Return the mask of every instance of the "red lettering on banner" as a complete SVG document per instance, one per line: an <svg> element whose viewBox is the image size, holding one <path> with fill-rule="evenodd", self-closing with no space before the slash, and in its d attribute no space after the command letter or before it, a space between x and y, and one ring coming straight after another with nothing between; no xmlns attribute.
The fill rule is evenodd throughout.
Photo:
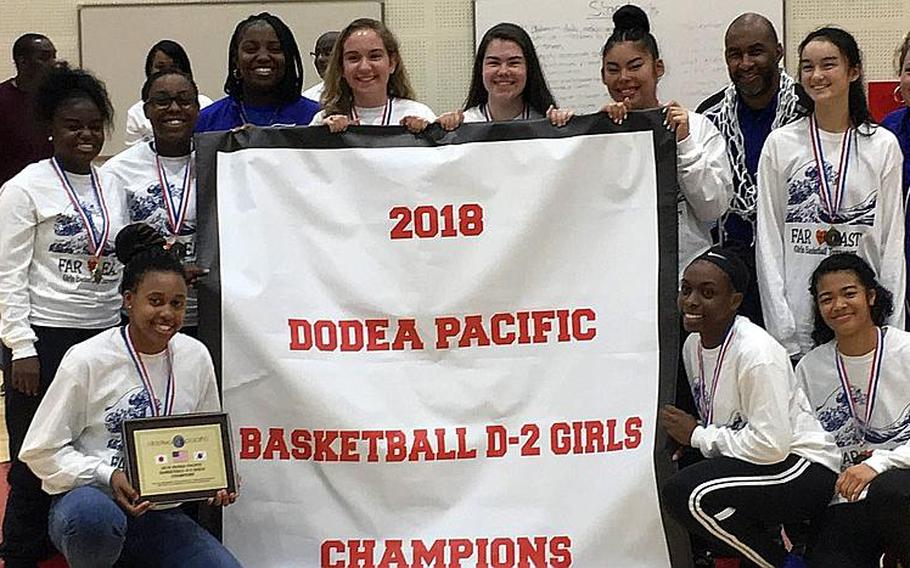
<svg viewBox="0 0 910 568"><path fill-rule="evenodd" d="M423 454L425 461L435 461L435 455L427 437L427 430L423 429L419 429L414 431L414 439L413 439L411 451L408 457L409 461L420 461L420 455Z"/></svg>
<svg viewBox="0 0 910 568"><path fill-rule="evenodd" d="M325 461L330 462L339 461L338 455L331 447L332 443L337 439L339 435L338 431L328 430L316 430L314 433L315 442L314 447L314 461Z"/></svg>
<svg viewBox="0 0 910 568"><path fill-rule="evenodd" d="M596 315L592 309L580 309L572 312L572 332L575 339L582 341L588 341L593 339L596 335L596 328L590 327L583 331L582 329L583 321L584 320L591 322L595 321Z"/></svg>
<svg viewBox="0 0 910 568"><path fill-rule="evenodd" d="M536 445L539 438L539 427L535 424L525 424L521 429L522 436L528 436L521 450L521 456L535 456L540 455L540 450Z"/></svg>
<svg viewBox="0 0 910 568"><path fill-rule="evenodd" d="M241 442L240 459L258 459L261 454L261 431L255 428L240 428L240 438Z"/></svg>
<svg viewBox="0 0 910 568"><path fill-rule="evenodd" d="M490 340L483 328L482 317L479 315L465 316L465 328L458 343L458 347L469 347L473 346L473 342L477 340L477 346L486 346L490 345Z"/></svg>
<svg viewBox="0 0 910 568"><path fill-rule="evenodd" d="M381 560L376 568L391 568L393 564L397 567L406 568L410 566L404 554L402 547L402 540L389 539L385 541L385 548Z"/></svg>
<svg viewBox="0 0 910 568"><path fill-rule="evenodd" d="M347 542L348 552L348 558L350 565L357 566L362 566L365 568L374 568L373 557L376 543L375 540L350 540Z"/></svg>
<svg viewBox="0 0 910 568"><path fill-rule="evenodd" d="M450 552L450 559L449 568L461 568L461 561L469 559L473 554L473 544L471 540L465 539L451 539L448 541Z"/></svg>
<svg viewBox="0 0 910 568"><path fill-rule="evenodd" d="M549 543L549 548L551 556L550 563L550 568L568 568L572 565L571 540L569 536L558 536L551 539Z"/></svg>
<svg viewBox="0 0 910 568"><path fill-rule="evenodd" d="M309 460L312 456L312 436L309 430L303 429L294 429L291 434L291 453L294 458L298 460Z"/></svg>
<svg viewBox="0 0 910 568"><path fill-rule="evenodd" d="M642 434L641 430L643 425L641 417L631 417L626 420L625 427L625 432L626 436L625 445L626 449L634 449L640 446L642 438Z"/></svg>
<svg viewBox="0 0 910 568"><path fill-rule="evenodd" d="M376 430L368 430L361 433L362 438L368 441L368 456L367 458L369 462L375 462L379 461L378 448L378 443L383 437L383 432Z"/></svg>
<svg viewBox="0 0 910 568"><path fill-rule="evenodd" d="M501 425L489 425L486 427L487 437L487 448L486 457L493 458L503 457L508 449L507 444L508 433L505 427Z"/></svg>
<svg viewBox="0 0 910 568"><path fill-rule="evenodd" d="M453 450L446 450L446 445L445 436L446 432L445 428L436 428L434 432L436 436L437 446L438 451L436 456L438 460L454 460L456 457L456 452Z"/></svg>
<svg viewBox="0 0 910 568"><path fill-rule="evenodd" d="M359 438L359 432L349 430L340 432L340 461L347 462L356 462L361 458L357 452L357 441Z"/></svg>
<svg viewBox="0 0 910 568"><path fill-rule="evenodd" d="M491 568L510 568L514 567L515 557L514 543L511 539L503 538L497 538L492 541L490 548Z"/></svg>
<svg viewBox="0 0 910 568"><path fill-rule="evenodd" d="M270 428L268 440L265 448L263 452L262 459L269 460L274 459L274 454L277 453L280 460L290 460L290 454L284 440L283 429L279 428Z"/></svg>
<svg viewBox="0 0 910 568"><path fill-rule="evenodd" d="M391 209L389 213L389 220L397 221L390 231L390 240L412 239L415 235L419 238L454 237L459 235L468 237L480 235L483 231L483 210L480 204L465 204L458 207L459 222L456 230L453 215L454 205L448 204L439 209L432 205L426 205L418 206L412 210L408 207L398 206ZM440 217L442 217L443 228L440 234Z"/></svg>
<svg viewBox="0 0 910 568"><path fill-rule="evenodd" d="M385 433L387 444L387 455L386 460L390 462L403 462L407 456L407 451L406 438L404 432L400 430L385 431Z"/></svg>
<svg viewBox="0 0 910 568"><path fill-rule="evenodd" d="M344 558L345 548L345 544L339 540L327 540L322 543L320 548L321 554L320 566L328 568L345 568L347 564ZM341 558L337 557L342 554Z"/></svg>
<svg viewBox="0 0 910 568"><path fill-rule="evenodd" d="M400 319L398 322L398 330L392 345L393 350L405 350L405 343L410 343L410 349L415 350L422 350L424 346L416 327L416 320L412 319Z"/></svg>
<svg viewBox="0 0 910 568"><path fill-rule="evenodd" d="M437 339L436 344L437 349L448 349L449 345L449 339L457 334L460 329L460 321L458 318L450 317L438 317L436 320Z"/></svg>
<svg viewBox="0 0 910 568"><path fill-rule="evenodd" d="M367 332L368 342L367 351L388 351L390 347L385 338L386 329L389 325L389 320L385 319L369 319L365 321Z"/></svg>
<svg viewBox="0 0 910 568"><path fill-rule="evenodd" d="M456 427L456 434L458 445L458 450L456 456L457 459L472 459L476 457L477 453L477 449L468 448L467 441L467 429L464 427Z"/></svg>
<svg viewBox="0 0 910 568"><path fill-rule="evenodd" d="M443 568L445 560L446 542L442 540L438 540L434 541L431 547L427 548L425 544L422 540L412 540L411 545L413 552L413 561L412 566L415 568L423 568L424 564L429 568Z"/></svg>
<svg viewBox="0 0 910 568"><path fill-rule="evenodd" d="M358 320L341 320L339 323L339 329L340 345L341 351L361 351L364 347L364 327Z"/></svg>
<svg viewBox="0 0 910 568"><path fill-rule="evenodd" d="M511 331L504 333L502 331L502 324L514 325L515 319L513 315L509 313L496 313L491 318L491 333L493 341L496 345L508 345L515 342L515 332Z"/></svg>

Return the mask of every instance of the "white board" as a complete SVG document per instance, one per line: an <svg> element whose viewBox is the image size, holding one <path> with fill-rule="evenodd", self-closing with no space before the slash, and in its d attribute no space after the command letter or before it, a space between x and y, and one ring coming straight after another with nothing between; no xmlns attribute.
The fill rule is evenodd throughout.
<svg viewBox="0 0 910 568"><path fill-rule="evenodd" d="M477 45L487 29L501 22L512 22L526 29L534 42L550 87L560 106L588 113L595 110L610 99L600 79L601 58L600 50L613 29L612 14L623 4L598 0L563 0L557 4L549 0L475 0L475 36ZM676 100L691 109L730 82L723 56L725 31L732 20L742 13L755 12L766 16L776 27L779 37L783 38L783 0L704 0L683 2L676 0L651 0L638 4L648 15L667 71L659 86L658 95L661 101Z"/></svg>

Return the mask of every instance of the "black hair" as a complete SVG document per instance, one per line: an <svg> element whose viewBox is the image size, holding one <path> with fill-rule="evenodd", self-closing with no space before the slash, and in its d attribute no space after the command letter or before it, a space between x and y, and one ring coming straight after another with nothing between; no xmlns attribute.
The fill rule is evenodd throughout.
<svg viewBox="0 0 910 568"><path fill-rule="evenodd" d="M151 89L154 84L158 79L166 76L175 75L185 78L191 85L195 95L198 101L198 87L190 74L180 71L171 69L169 70L158 71L149 76L143 85L141 92L141 99L144 103L148 101Z"/></svg>
<svg viewBox="0 0 910 568"><path fill-rule="evenodd" d="M64 61L53 65L42 79L35 96L35 109L38 120L46 125L51 123L57 110L62 104L77 99L87 99L94 103L100 111L105 127L111 127L113 120L113 109L104 83L89 72L81 69L71 69Z"/></svg>
<svg viewBox="0 0 910 568"><path fill-rule="evenodd" d="M830 273L842 271L848 271L854 273L867 291L875 291L875 300L870 310L873 323L877 326L884 325L893 312L894 306L893 294L878 282L875 272L865 260L853 253L838 253L827 257L818 265L812 274L809 291L813 300L814 327L811 335L815 344L820 345L826 343L835 337L834 331L824 322L818 307L818 284L821 278Z"/></svg>
<svg viewBox="0 0 910 568"><path fill-rule="evenodd" d="M863 135L870 135L874 129L874 122L868 107L865 91L862 63L862 54L854 37L848 32L842 29L834 27L824 27L809 33L799 45L798 52L801 58L804 48L813 40L827 41L835 45L847 61L849 66L859 70L859 77L850 83L848 92L849 114L853 126ZM808 111L811 115L814 110L814 101L809 106ZM800 70L800 83L802 74Z"/></svg>
<svg viewBox="0 0 910 568"><path fill-rule="evenodd" d="M184 268L181 262L173 252L165 249L166 242L163 236L151 226L143 223L135 223L126 226L117 235L115 241L115 254L124 267L120 289L121 293L128 291L135 292L145 274L149 272L171 272L184 277Z"/></svg>
<svg viewBox="0 0 910 568"><path fill-rule="evenodd" d="M51 41L45 35L36 33L25 33L15 40L12 50L12 53L14 61L27 56L32 51L34 42L41 40Z"/></svg>
<svg viewBox="0 0 910 568"><path fill-rule="evenodd" d="M735 292L744 294L747 291L750 278L749 270L737 251L731 247L714 246L697 257L690 264L690 265L698 261L704 261L712 263L724 272L730 281L731 287Z"/></svg>
<svg viewBox="0 0 910 568"><path fill-rule="evenodd" d="M229 43L227 75L224 86L225 93L241 100L243 99L243 86L241 78L235 74L238 59L237 55L241 36L246 29L254 24L265 23L272 27L276 33L285 57L285 74L277 87L279 99L286 103L295 102L300 96L304 75L304 68L297 43L291 30L281 19L267 12L251 16L241 22L236 26Z"/></svg>
<svg viewBox="0 0 910 568"><path fill-rule="evenodd" d="M554 98L546 82L533 42L525 30L519 26L511 23L501 23L492 27L485 33L478 46L473 66L472 78L464 108L469 108L484 104L488 101L488 93L483 84L483 63L486 51L490 43L495 39L515 42L521 49L525 59L527 71L526 85L522 95L524 102L532 109L540 114L545 114L551 106L556 106Z"/></svg>
<svg viewBox="0 0 910 568"><path fill-rule="evenodd" d="M628 4L616 10L613 14L614 30L605 43L601 51L601 57L605 56L615 44L622 42L637 42L645 47L655 61L659 59L659 52L656 39L650 32L650 25L647 15L639 6Z"/></svg>
<svg viewBox="0 0 910 568"><path fill-rule="evenodd" d="M158 42L151 47L147 55L145 63L145 74L148 79L154 71L152 67L155 53L160 51L173 60L179 70L191 76L192 76L191 64L188 55L185 50L180 44L172 40L166 39Z"/></svg>

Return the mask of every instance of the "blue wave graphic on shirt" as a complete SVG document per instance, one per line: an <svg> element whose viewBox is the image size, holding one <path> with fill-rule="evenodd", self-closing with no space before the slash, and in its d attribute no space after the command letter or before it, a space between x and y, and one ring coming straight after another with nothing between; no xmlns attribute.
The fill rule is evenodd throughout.
<svg viewBox="0 0 910 568"><path fill-rule="evenodd" d="M110 407L105 408L104 423L107 430L110 434L107 444L107 448L119 451L123 450L122 431L122 425L125 420L145 418L153 415L150 411L150 399L146 389L138 388L122 397ZM160 411L160 401L156 401L156 406ZM127 399L124 405L124 398Z"/></svg>
<svg viewBox="0 0 910 568"><path fill-rule="evenodd" d="M860 444L864 441L864 432L852 417L847 400L842 389L838 388L828 396L816 410L816 414L823 428L832 434L838 447L847 447ZM865 441L873 445L891 448L902 444L910 440L910 403L901 412L898 418L887 425L868 428L865 432ZM867 397L859 388L852 388L853 398L860 408L865 408Z"/></svg>
<svg viewBox="0 0 910 568"><path fill-rule="evenodd" d="M170 230L161 185L154 182L143 191L130 195L129 212L131 222L143 222L153 227L163 235L170 235ZM184 222L179 232L179 236L191 235L196 232L196 224L194 220ZM168 182L175 205L180 205L183 195L183 188L175 186Z"/></svg>
<svg viewBox="0 0 910 568"><path fill-rule="evenodd" d="M91 254L88 244L88 235L79 216L61 213L56 216L54 223L54 233L57 238L48 246L48 251L52 253L64 254L87 255ZM104 256L113 254L114 250L113 246L114 234L110 236L104 247L103 252ZM90 212L97 212L97 206L92 205L88 207Z"/></svg>
<svg viewBox="0 0 910 568"><path fill-rule="evenodd" d="M735 411L730 417L726 424L720 424L715 421L715 425L719 427L725 427L734 431L738 431L745 428L748 422L739 411ZM698 382L691 385L692 392L698 412L701 417L707 416L707 411L704 407L702 395L703 388L701 383Z"/></svg>
<svg viewBox="0 0 910 568"><path fill-rule="evenodd" d="M821 197L818 192L819 175L817 166L813 164L802 171L802 177L797 176L788 180L789 198L787 208L786 223L811 223L873 226L877 196L877 190L873 190L858 204L852 207L842 208L833 216L828 213L822 205ZM833 190L836 180L832 165L825 163L826 176Z"/></svg>

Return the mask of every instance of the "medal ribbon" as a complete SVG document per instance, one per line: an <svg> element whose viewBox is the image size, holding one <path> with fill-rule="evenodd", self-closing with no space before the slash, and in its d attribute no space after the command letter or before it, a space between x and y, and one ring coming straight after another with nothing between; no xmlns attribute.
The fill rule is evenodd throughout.
<svg viewBox="0 0 910 568"><path fill-rule="evenodd" d="M732 343L735 333L731 325L720 348L717 361L713 373L710 394L707 388L707 383L704 370L703 349L700 340L698 343L698 352L699 379L701 387L702 417L705 421L706 426L713 423L714 413L714 397L720 378L722 366L726 355Z"/></svg>
<svg viewBox="0 0 910 568"><path fill-rule="evenodd" d="M491 114L489 111L488 104L483 104L485 105L481 105L481 111L485 118L486 122L494 122ZM520 115L520 119L526 120L530 119L530 110L527 104L525 104L522 111Z"/></svg>
<svg viewBox="0 0 910 568"><path fill-rule="evenodd" d="M166 173L161 162L160 157L156 150L156 165L159 182L162 189L162 195L168 220L169 228L173 236L177 237L186 219L188 208L190 202L189 195L191 191L191 181L192 157L188 158L184 177L182 197L180 203L175 203L167 180Z"/></svg>
<svg viewBox="0 0 910 568"><path fill-rule="evenodd" d="M839 379L849 407L850 412L855 421L859 423L864 432L864 438L866 428L872 418L882 366L882 357L884 349L885 339L884 329L877 328L877 344L873 358L868 382L866 410L864 419L860 419L852 393L852 389L843 359L840 353L835 348L835 363Z"/></svg>
<svg viewBox="0 0 910 568"><path fill-rule="evenodd" d="M852 144L852 127L846 130L843 137L835 186L832 191L824 167L824 153L819 130L813 113L809 118L810 137L815 160L818 171L819 183L818 191L823 204L833 222L834 217L840 209L842 204L846 186L847 173Z"/></svg>
<svg viewBox="0 0 910 568"><path fill-rule="evenodd" d="M389 97L384 105L382 115L381 126L389 126L391 122L393 102L393 98ZM359 121L360 117L357 112L356 107L352 105L351 110L351 119L354 121Z"/></svg>
<svg viewBox="0 0 910 568"><path fill-rule="evenodd" d="M99 261L109 237L110 229L110 217L97 175L96 170L91 166L90 175L94 196L100 208L102 219L102 226L100 232L96 228L91 214L79 199L57 158L52 158L50 162L54 171L58 177L72 205L79 215L88 236L87 243L91 255Z"/></svg>
<svg viewBox="0 0 910 568"><path fill-rule="evenodd" d="M151 381L146 368L128 333L127 326L122 326L120 331L126 345L129 354L139 375L144 388L149 398L152 415L156 417L162 415L158 410L157 401ZM167 348L168 378L166 388L163 416L172 415L175 396L175 383L173 371L172 357L169 348Z"/></svg>

